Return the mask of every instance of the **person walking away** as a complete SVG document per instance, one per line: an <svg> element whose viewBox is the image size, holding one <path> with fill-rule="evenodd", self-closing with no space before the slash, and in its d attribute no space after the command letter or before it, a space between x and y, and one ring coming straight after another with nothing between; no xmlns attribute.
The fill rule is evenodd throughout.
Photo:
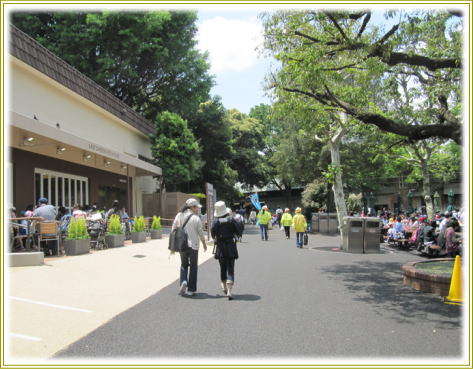
<svg viewBox="0 0 473 369"><path fill-rule="evenodd" d="M180 294L185 295L190 297L194 295L197 289L198 257L200 242L203 244L204 252L207 250L207 247L203 230L201 219L198 215L201 206L196 199L191 198L186 201L185 205L176 216L173 222L172 229L173 230L178 227L181 227L187 222L184 229L188 236L188 244L189 248L185 251L180 252L181 261L180 274Z"/></svg>
<svg viewBox="0 0 473 369"><path fill-rule="evenodd" d="M259 213L258 212L257 218L260 226L260 230L261 238L264 242L268 240L268 225L272 218L267 206L265 205Z"/></svg>
<svg viewBox="0 0 473 369"><path fill-rule="evenodd" d="M229 300L233 300L232 290L234 283L234 268L235 260L238 259L238 252L236 243L236 239L241 237L240 228L234 218L229 213L224 202L220 201L215 204L214 216L217 218L212 225L211 230L211 235L216 245L215 258L219 261L220 269L220 273L221 287L223 291L227 296Z"/></svg>
<svg viewBox="0 0 473 369"><path fill-rule="evenodd" d="M305 216L307 223L307 231L309 232L311 231L312 219L312 212L311 208L307 207L305 210Z"/></svg>
<svg viewBox="0 0 473 369"><path fill-rule="evenodd" d="M238 238L239 242L242 242L242 236L244 229L244 218L237 210L233 218L235 221L239 231L239 236Z"/></svg>
<svg viewBox="0 0 473 369"><path fill-rule="evenodd" d="M251 210L249 217L250 223L254 225L256 224L256 221L257 215L255 210Z"/></svg>
<svg viewBox="0 0 473 369"><path fill-rule="evenodd" d="M295 209L296 214L293 218L293 226L295 230L296 234L296 244L297 248L302 248L303 246L303 238L305 231L306 233L307 225L306 219L305 217L302 213L302 209L299 207Z"/></svg>
<svg viewBox="0 0 473 369"><path fill-rule="evenodd" d="M284 214L283 214L281 219L281 223L284 228L286 239L290 240L290 228L292 224L293 218L290 212L290 208L286 208Z"/></svg>
<svg viewBox="0 0 473 369"><path fill-rule="evenodd" d="M282 208L278 205L277 209L276 210L277 220L278 228L282 227L281 226L281 220L283 213L283 212Z"/></svg>

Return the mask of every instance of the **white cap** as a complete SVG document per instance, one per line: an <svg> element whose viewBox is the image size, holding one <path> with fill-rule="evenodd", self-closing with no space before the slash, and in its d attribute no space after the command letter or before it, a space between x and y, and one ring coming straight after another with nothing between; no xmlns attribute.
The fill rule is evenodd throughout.
<svg viewBox="0 0 473 369"><path fill-rule="evenodd" d="M190 207L197 206L200 208L202 207L196 199L192 198L191 198L186 201L186 206Z"/></svg>

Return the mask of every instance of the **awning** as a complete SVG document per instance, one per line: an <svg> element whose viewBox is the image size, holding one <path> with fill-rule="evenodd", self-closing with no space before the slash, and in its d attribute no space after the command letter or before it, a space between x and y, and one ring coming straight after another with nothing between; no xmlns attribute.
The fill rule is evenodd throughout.
<svg viewBox="0 0 473 369"><path fill-rule="evenodd" d="M162 169L149 163L129 155L112 150L101 144L91 142L66 132L62 129L53 127L38 120L29 118L15 112L10 112L11 116L10 122L13 126L30 132L56 140L66 145L68 145L112 159L132 166L139 169L137 172L138 175L150 175L157 176L162 175Z"/></svg>

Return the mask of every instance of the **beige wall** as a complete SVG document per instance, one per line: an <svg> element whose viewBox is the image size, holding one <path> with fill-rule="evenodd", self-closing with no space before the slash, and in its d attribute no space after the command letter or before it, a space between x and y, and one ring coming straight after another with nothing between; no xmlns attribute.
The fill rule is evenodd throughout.
<svg viewBox="0 0 473 369"><path fill-rule="evenodd" d="M42 122L55 127L58 122L61 130L93 142L98 142L103 146L110 149L135 156L140 154L151 158L150 144L149 140L145 135L106 111L17 59L12 58L11 69L11 105L10 110L31 118L35 115Z"/></svg>
<svg viewBox="0 0 473 369"><path fill-rule="evenodd" d="M41 123L99 145L104 148L126 155L136 157L140 155L151 158L150 142L147 136L130 125L33 68L11 56L11 67L10 71L11 83L11 100L10 111L31 119L35 116ZM11 146L83 165L97 168L115 173L126 174L126 169L121 168L121 162L111 159L109 167L104 165L104 157L95 153L89 162L84 162L83 157L84 150L72 147L58 157L55 141L45 137L39 137L41 142L36 142L35 146L30 147L22 145L24 132L19 129L12 127ZM129 173L133 177L133 201L135 214L142 215L142 194L156 191L156 181L151 176L141 177L136 177L135 167L129 166ZM61 127L56 127L57 122Z"/></svg>

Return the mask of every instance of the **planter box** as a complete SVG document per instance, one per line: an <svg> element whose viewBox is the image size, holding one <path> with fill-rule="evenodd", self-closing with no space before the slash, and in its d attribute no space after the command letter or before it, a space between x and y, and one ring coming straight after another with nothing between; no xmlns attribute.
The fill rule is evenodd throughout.
<svg viewBox="0 0 473 369"><path fill-rule="evenodd" d="M161 239L162 237L162 229L158 230L151 230L151 239Z"/></svg>
<svg viewBox="0 0 473 369"><path fill-rule="evenodd" d="M44 252L20 252L16 253L8 253L10 263L9 266L12 267L35 266L39 266L44 264Z"/></svg>
<svg viewBox="0 0 473 369"><path fill-rule="evenodd" d="M108 248L111 248L124 246L125 239L125 235L123 234L117 234L113 235L106 235L105 238L105 243Z"/></svg>
<svg viewBox="0 0 473 369"><path fill-rule="evenodd" d="M77 255L89 253L90 249L90 239L83 239L81 240L65 240L64 243L64 248L66 255Z"/></svg>
<svg viewBox="0 0 473 369"><path fill-rule="evenodd" d="M132 232L131 235L132 243L141 243L146 241L146 232Z"/></svg>

